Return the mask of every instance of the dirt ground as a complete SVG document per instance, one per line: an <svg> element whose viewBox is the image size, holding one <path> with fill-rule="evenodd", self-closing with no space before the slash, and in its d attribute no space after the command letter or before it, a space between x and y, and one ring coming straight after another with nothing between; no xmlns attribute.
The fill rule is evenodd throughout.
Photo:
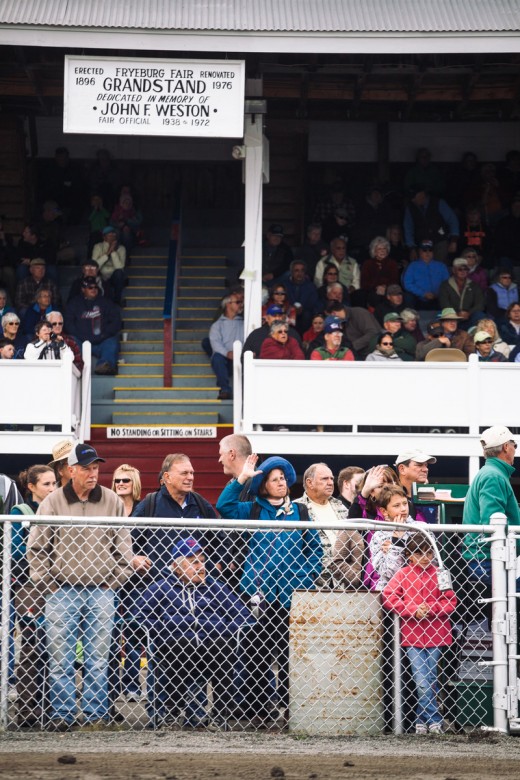
<svg viewBox="0 0 520 780"><path fill-rule="evenodd" d="M520 776L520 738L502 737L492 733L478 738L448 736L436 737L303 739L295 737L243 737L165 734L101 735L0 735L0 780L120 780L267 780L278 777L287 780L478 780L517 780Z"/></svg>

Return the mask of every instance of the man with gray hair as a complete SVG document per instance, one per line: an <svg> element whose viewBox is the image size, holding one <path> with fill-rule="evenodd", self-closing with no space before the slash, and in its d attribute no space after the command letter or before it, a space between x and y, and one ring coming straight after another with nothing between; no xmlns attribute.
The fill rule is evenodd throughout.
<svg viewBox="0 0 520 780"><path fill-rule="evenodd" d="M232 391L230 382L233 366L233 343L238 340L243 343L244 335L244 325L242 313L243 309L243 300L236 294L232 293L223 297L221 302L222 314L212 325L209 332L209 338L212 350L211 365L216 377L217 383L220 389L218 397L221 400L227 400L232 398Z"/></svg>
<svg viewBox="0 0 520 780"><path fill-rule="evenodd" d="M513 466L517 444L511 431L503 425L495 425L480 433L480 442L482 446L485 462L470 486L464 505L462 524L475 524L488 525L492 514L497 512L505 514L509 525L520 525L520 512L517 500L509 481L515 470ZM471 578L489 586L491 582L491 555L489 543L483 543L480 534L466 534L463 541L463 557L468 563Z"/></svg>
<svg viewBox="0 0 520 780"><path fill-rule="evenodd" d="M353 530L320 529L319 533L324 552L322 572L316 581L316 587L324 589L341 588L345 590L358 588L361 584L362 564L364 545L360 532ZM311 520L326 523L346 522L348 518L348 510L340 500L333 497L334 487L334 475L326 463L313 463L305 472L303 477L304 495L295 502L306 506Z"/></svg>

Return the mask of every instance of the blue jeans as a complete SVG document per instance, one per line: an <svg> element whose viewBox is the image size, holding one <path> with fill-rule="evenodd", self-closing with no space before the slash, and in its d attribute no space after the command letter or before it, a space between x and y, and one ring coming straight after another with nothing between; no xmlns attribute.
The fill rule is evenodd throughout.
<svg viewBox="0 0 520 780"><path fill-rule="evenodd" d="M98 359L96 366L107 361L112 367L117 368L119 353L119 343L118 338L114 336L103 340L100 344L92 345L92 355Z"/></svg>
<svg viewBox="0 0 520 780"><path fill-rule="evenodd" d="M217 384L220 388L223 391L231 393L230 377L233 367L233 361L221 354L214 352L211 358L211 366L216 376Z"/></svg>
<svg viewBox="0 0 520 780"><path fill-rule="evenodd" d="M416 722L429 725L442 722L442 717L439 711L436 698L437 690L437 667L441 652L441 648L423 648L405 647L409 659L416 688L418 702L416 712Z"/></svg>
<svg viewBox="0 0 520 780"><path fill-rule="evenodd" d="M77 639L82 638L84 657L84 670L81 708L87 721L107 719L109 706L107 684L108 660L115 613L115 591L94 586L64 586L47 597L45 609L45 622L49 667L51 718L60 718L72 723L76 717L76 701L75 664Z"/></svg>

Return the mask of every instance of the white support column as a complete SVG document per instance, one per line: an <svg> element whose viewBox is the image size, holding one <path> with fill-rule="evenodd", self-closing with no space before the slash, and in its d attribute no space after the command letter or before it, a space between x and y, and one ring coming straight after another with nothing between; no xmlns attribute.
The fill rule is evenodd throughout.
<svg viewBox="0 0 520 780"><path fill-rule="evenodd" d="M507 556L506 533L507 516L502 513L494 513L490 519L490 523L495 529L492 537L490 554L491 560L492 596L491 594L492 612L493 672L493 716L495 729L503 733L508 733L508 648L507 644L508 630L507 610L508 606L506 560Z"/></svg>
<svg viewBox="0 0 520 780"><path fill-rule="evenodd" d="M262 261L262 219L263 177L263 114L246 113L244 142L245 148L245 263L243 276L245 296L244 321L244 339L248 336L251 331L261 325L261 307L262 285L261 273Z"/></svg>

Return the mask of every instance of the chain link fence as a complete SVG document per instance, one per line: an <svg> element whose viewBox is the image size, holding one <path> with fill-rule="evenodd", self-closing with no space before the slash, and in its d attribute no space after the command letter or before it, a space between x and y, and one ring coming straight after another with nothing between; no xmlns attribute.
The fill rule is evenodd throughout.
<svg viewBox="0 0 520 780"><path fill-rule="evenodd" d="M324 524L287 522L203 520L85 520L37 517L14 523L3 517L0 726L13 730L30 728L52 731L100 728L251 731L269 729L316 735L464 732L493 724L508 682L503 668L507 650L497 622L506 604L506 574L503 560L492 563L504 571L495 591L482 580L464 557L469 537L460 526L358 522ZM489 555L491 537L503 546L506 533L488 526L470 527L484 555Z"/></svg>

